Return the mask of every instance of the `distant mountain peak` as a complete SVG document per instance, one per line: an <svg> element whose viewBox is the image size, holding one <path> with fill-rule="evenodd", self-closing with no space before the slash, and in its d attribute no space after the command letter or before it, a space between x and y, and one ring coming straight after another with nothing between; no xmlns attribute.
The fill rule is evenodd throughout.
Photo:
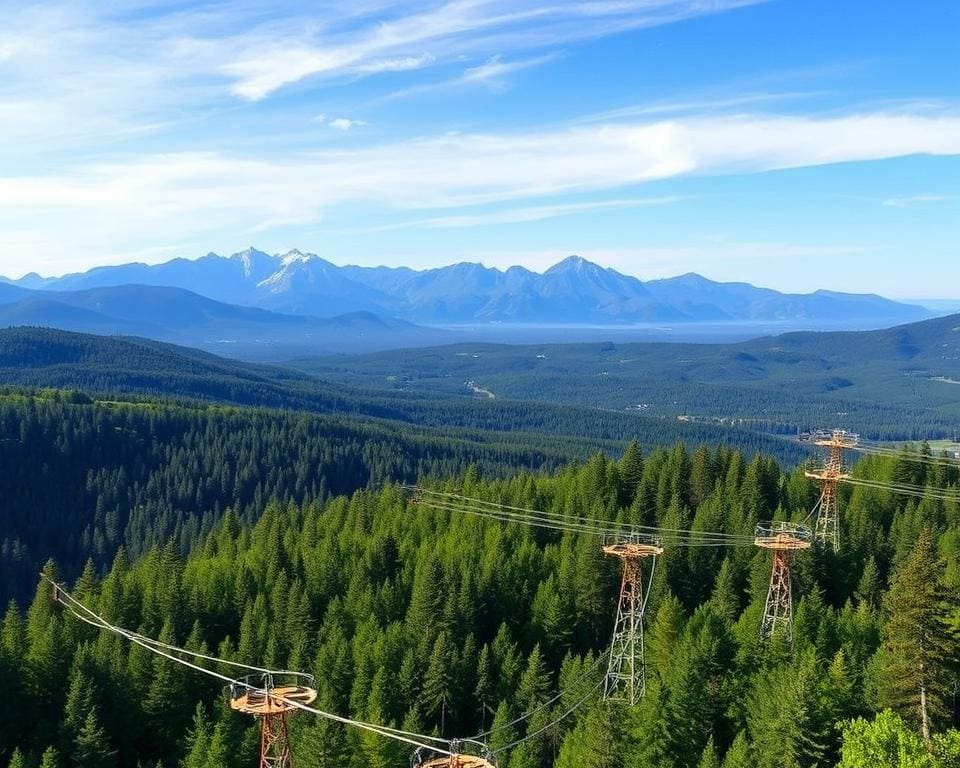
<svg viewBox="0 0 960 768"><path fill-rule="evenodd" d="M46 279L32 275L12 283L19 288L65 291L134 283L185 288L219 301L277 311L328 316L362 309L419 323L438 324L483 322L624 324L654 322L712 322L801 321L808 324L899 322L930 316L926 310L868 295L850 295L824 291L808 294L786 294L744 283L716 283L695 272L647 282L572 254L543 272L514 267L503 270L466 261L432 269L341 267L317 255L297 249L270 255L251 246L228 257L212 254L196 260L178 258L159 265L126 265L100 268L62 278Z"/></svg>
<svg viewBox="0 0 960 768"><path fill-rule="evenodd" d="M314 254L308 253L304 253L298 249L293 249L281 255L280 260L284 266L301 263L307 263L314 260L320 260L319 257Z"/></svg>
<svg viewBox="0 0 960 768"><path fill-rule="evenodd" d="M562 272L605 271L604 268L578 255L571 255L549 268L544 274L554 274Z"/></svg>
<svg viewBox="0 0 960 768"><path fill-rule="evenodd" d="M274 257L251 246L229 257L229 259L239 261L242 265L245 276L249 278L259 273L258 265L262 266L266 263L272 262ZM217 255L211 253L210 255Z"/></svg>

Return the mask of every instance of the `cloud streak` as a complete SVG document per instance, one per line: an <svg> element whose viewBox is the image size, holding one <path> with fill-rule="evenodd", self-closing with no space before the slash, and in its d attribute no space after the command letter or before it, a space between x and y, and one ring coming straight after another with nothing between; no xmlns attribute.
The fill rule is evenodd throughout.
<svg viewBox="0 0 960 768"><path fill-rule="evenodd" d="M0 228L23 229L31 221L38 232L56 222L56 231L71 232L61 246L102 250L106 243L146 238L145 247L164 243L173 229L181 240L213 238L223 231L269 230L274 224L318 223L332 207L352 203L401 211L438 210L637 187L651 181L689 175L750 173L919 154L960 155L960 114L922 115L876 113L819 118L754 115L592 125L502 134L454 134L348 149L298 154L276 160L200 151L150 155L129 160L79 165L61 174L0 176ZM424 226L435 228L503 224L586 211L582 204L562 210L551 205L524 206L511 213L465 213L432 217Z"/></svg>
<svg viewBox="0 0 960 768"><path fill-rule="evenodd" d="M882 201L881 205L885 207L905 208L921 206L927 204L942 202L948 199L945 195L925 193L911 196L897 197L887 199Z"/></svg>
<svg viewBox="0 0 960 768"><path fill-rule="evenodd" d="M528 51L621 33L633 29L663 25L754 4L764 0L714 0L705 3L698 0L582 0L578 2L549 4L527 0L453 0L435 3L399 4L389 4L395 11L404 10L388 20L359 25L346 30L325 29L311 35L299 30L253 32L241 38L223 40L221 72L231 80L230 90L239 97L253 101L264 99L279 89L307 79L419 69L432 64L450 62L461 56L493 55L505 51ZM496 67L489 62L477 68L477 74L486 77L482 67Z"/></svg>

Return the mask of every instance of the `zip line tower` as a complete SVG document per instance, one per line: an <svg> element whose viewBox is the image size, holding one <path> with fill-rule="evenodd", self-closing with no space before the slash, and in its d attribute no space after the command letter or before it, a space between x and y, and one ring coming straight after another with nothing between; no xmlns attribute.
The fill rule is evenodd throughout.
<svg viewBox="0 0 960 768"><path fill-rule="evenodd" d="M258 717L261 727L261 744L259 768L292 768L293 764L287 725L287 716L290 711L299 708L297 704L308 705L317 698L313 675L290 672L268 672L248 676L234 683L228 688L231 709Z"/></svg>
<svg viewBox="0 0 960 768"><path fill-rule="evenodd" d="M791 552L810 548L812 536L809 528L804 525L785 522L763 522L757 524L754 542L756 546L771 550L773 554L771 577L761 628L761 637L768 639L779 633L783 633L788 644L792 646L793 634L793 612L790 561Z"/></svg>
<svg viewBox="0 0 960 768"><path fill-rule="evenodd" d="M607 672L604 682L604 699L624 701L632 706L643 696L645 687L644 645L643 640L643 618L657 557L663 553L662 539L657 536L638 534L610 535L604 537L603 548L604 554L621 558L622 572L620 592ZM652 559L649 583L644 592L642 574L642 561L647 558Z"/></svg>
<svg viewBox="0 0 960 768"><path fill-rule="evenodd" d="M845 471L844 462L844 451L856 448L859 444L859 435L842 430L812 432L809 438L813 444L827 448L827 460L820 469L806 471L804 476L818 481L822 489L820 499L817 506L817 514L815 526L815 538L817 542L837 552L839 546L839 508L838 483L850 477Z"/></svg>

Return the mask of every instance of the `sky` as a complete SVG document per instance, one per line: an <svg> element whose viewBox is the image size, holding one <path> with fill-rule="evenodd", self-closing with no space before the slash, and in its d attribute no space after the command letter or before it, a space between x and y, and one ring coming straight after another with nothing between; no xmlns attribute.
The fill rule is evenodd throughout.
<svg viewBox="0 0 960 768"><path fill-rule="evenodd" d="M130 0L0 2L0 275L59 275L100 265L237 252L250 245L274 253L300 248L341 264L431 267L462 261L541 270L573 253L645 280L693 272L790 291L826 288L909 298L960 298L960 4L952 0L568 0L416 0L169 2Z"/></svg>

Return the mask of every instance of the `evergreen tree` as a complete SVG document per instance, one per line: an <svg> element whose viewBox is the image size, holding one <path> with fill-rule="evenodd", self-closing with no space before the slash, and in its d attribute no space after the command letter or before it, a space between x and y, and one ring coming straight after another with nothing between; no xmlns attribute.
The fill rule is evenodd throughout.
<svg viewBox="0 0 960 768"><path fill-rule="evenodd" d="M429 717L435 718L439 725L441 736L445 733L447 719L449 718L451 705L454 699L453 691L455 683L452 670L451 656L446 633L440 633L431 655L425 678L421 700L424 713Z"/></svg>
<svg viewBox="0 0 960 768"><path fill-rule="evenodd" d="M61 763L58 751L53 746L49 746L43 753L41 759L40 768L60 768Z"/></svg>
<svg viewBox="0 0 960 768"><path fill-rule="evenodd" d="M74 748L74 763L77 768L110 768L117 765L116 752L111 746L103 729L100 725L94 711L88 712L81 729L77 736Z"/></svg>
<svg viewBox="0 0 960 768"><path fill-rule="evenodd" d="M715 747L713 737L711 736L703 750L699 761L696 768L721 768L721 763Z"/></svg>
<svg viewBox="0 0 960 768"><path fill-rule="evenodd" d="M724 757L723 764L723 768L755 768L755 763L749 741L745 731L739 731Z"/></svg>
<svg viewBox="0 0 960 768"><path fill-rule="evenodd" d="M912 551L897 570L885 601L885 608L890 617L883 630L883 644L885 664L881 687L882 703L902 714L907 721L919 726L924 741L929 744L933 724L944 720L948 712L948 699L953 678L951 672L960 657L960 644L956 633L948 622L951 610L958 604L958 595L943 584L944 567L938 556L931 531L925 528L920 533Z"/></svg>
<svg viewBox="0 0 960 768"><path fill-rule="evenodd" d="M872 554L868 559L865 565L855 594L859 602L866 605L869 609L875 609L878 605L882 587L879 571L875 557Z"/></svg>
<svg viewBox="0 0 960 768"><path fill-rule="evenodd" d="M823 714L819 709L821 701L818 674L818 661L814 652L810 650L788 665L779 665L766 670L757 677L752 696L748 704L748 723L755 750L756 768L811 768L820 764L825 747L825 724Z"/></svg>
<svg viewBox="0 0 960 768"><path fill-rule="evenodd" d="M181 768L206 768L208 761L207 757L210 747L211 730L203 704L199 702L195 708L192 727L188 732L185 747L186 754L181 763Z"/></svg>

